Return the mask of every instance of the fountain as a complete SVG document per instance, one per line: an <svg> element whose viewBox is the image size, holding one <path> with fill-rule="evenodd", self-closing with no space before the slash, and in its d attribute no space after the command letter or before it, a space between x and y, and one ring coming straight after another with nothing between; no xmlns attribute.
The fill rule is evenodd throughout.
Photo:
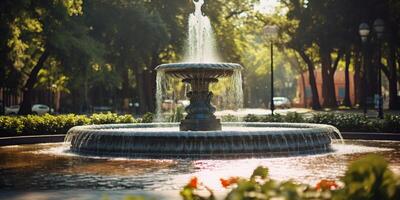
<svg viewBox="0 0 400 200"><path fill-rule="evenodd" d="M218 78L234 76L236 85L233 86L236 92L237 104L241 104L242 100L241 77L240 71L243 66L233 63L225 63L219 62L215 53L211 26L208 17L202 14L201 8L204 2L203 0L194 1L195 11L189 18L189 33L187 62L164 64L157 67L157 111L160 112L162 93L162 83L166 77L178 78L191 85L191 91L186 94L190 100L190 105L186 107L187 116L180 124L174 123L124 124L78 126L69 130L65 140L71 143L70 151L78 153L101 156L115 155L120 156L153 158L180 157L198 158L274 156L317 153L331 151L331 144L334 139L340 138L340 133L335 127L327 125L311 124L267 123L221 123L214 114L215 109L211 104L212 93L209 89L210 83L218 82Z"/></svg>

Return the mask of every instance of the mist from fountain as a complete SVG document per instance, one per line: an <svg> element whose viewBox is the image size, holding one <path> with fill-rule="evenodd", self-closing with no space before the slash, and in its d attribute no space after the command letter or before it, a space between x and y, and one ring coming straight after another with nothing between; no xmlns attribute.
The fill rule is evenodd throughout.
<svg viewBox="0 0 400 200"><path fill-rule="evenodd" d="M203 14L202 9L205 0L193 0L195 8L194 12L189 15L188 24L188 36L185 49L187 49L185 57L183 60L184 63L219 63L220 59L216 47L216 42L211 24L209 18ZM241 70L237 68L230 79L230 84L225 86L224 87L228 94L225 98L232 109L239 109L243 108L243 100L242 77ZM156 81L156 121L160 122L164 121L162 114L162 102L167 90L170 90L171 85L167 83L167 78L164 71L158 71ZM169 98L174 102L176 102L176 97ZM190 84L185 84L185 91L187 86Z"/></svg>
<svg viewBox="0 0 400 200"><path fill-rule="evenodd" d="M187 53L185 56L184 62L208 63L212 62L214 63L220 61L216 48L216 42L214 36L213 30L209 18L203 14L201 9L204 3L204 0L198 0L197 2L193 0L195 7L195 11L189 16L188 25L188 30Z"/></svg>

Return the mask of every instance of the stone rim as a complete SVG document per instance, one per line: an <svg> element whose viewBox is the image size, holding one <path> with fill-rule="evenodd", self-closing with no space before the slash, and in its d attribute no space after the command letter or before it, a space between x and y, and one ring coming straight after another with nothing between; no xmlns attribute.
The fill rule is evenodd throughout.
<svg viewBox="0 0 400 200"><path fill-rule="evenodd" d="M162 64L156 67L155 70L160 71L165 71L167 72L171 70L185 70L192 69L190 70L208 69L212 70L210 69L219 70L217 69L224 70L228 70L243 69L243 68L240 64L234 63L222 63L224 62L218 63L202 63L186 62L188 63L182 62L184 63L176 63Z"/></svg>
<svg viewBox="0 0 400 200"><path fill-rule="evenodd" d="M214 79L231 76L235 70L241 70L244 68L240 64L234 63L171 63L169 64L161 64L154 69L157 71L161 71L168 75L172 77L184 79L197 79L214 78Z"/></svg>
<svg viewBox="0 0 400 200"><path fill-rule="evenodd" d="M290 155L313 154L331 152L332 134L340 134L336 128L330 125L310 124L272 123L223 123L224 126L271 127L275 127L300 128L296 129L276 132L263 130L259 131L184 131L156 132L136 132L117 130L121 128L178 127L178 123L157 123L153 124L120 124L79 126L69 130L65 140L71 142L71 151L79 154L97 156L115 156L141 158L209 158L268 157L272 157ZM123 146L112 146L110 140Z"/></svg>

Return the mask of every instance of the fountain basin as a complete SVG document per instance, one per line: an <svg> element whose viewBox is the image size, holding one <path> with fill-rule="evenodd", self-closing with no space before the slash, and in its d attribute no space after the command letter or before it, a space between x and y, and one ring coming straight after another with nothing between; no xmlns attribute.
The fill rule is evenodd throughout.
<svg viewBox="0 0 400 200"><path fill-rule="evenodd" d="M150 124L120 124L77 126L69 130L65 140L71 143L71 151L76 153L100 156L117 156L151 158L207 158L230 157L270 157L303 154L313 154L327 152L331 151L331 142L341 133L334 127L329 125L311 124L283 123L223 123L223 129L220 131L179 131L179 124L175 123L154 123Z"/></svg>

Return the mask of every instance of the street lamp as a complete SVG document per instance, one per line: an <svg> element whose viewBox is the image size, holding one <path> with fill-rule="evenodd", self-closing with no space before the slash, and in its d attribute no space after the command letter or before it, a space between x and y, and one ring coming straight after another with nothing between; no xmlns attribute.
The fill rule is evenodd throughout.
<svg viewBox="0 0 400 200"><path fill-rule="evenodd" d="M362 46L363 62L364 80L363 88L364 92L363 97L363 109L364 117L367 113L367 92L368 94L367 85L367 76L366 57L366 45L370 31L369 25L366 23L361 23L359 26L359 34L360 34L363 45Z"/></svg>
<svg viewBox="0 0 400 200"><path fill-rule="evenodd" d="M273 65L273 40L277 37L278 33L278 27L273 25L269 26L265 26L264 29L264 33L270 41L271 65L271 95L270 103L271 115L274 115L274 104L273 100L274 94L274 84Z"/></svg>
<svg viewBox="0 0 400 200"><path fill-rule="evenodd" d="M366 43L368 38L369 32L370 34L370 29L368 24L366 23L361 23L359 26L359 33L361 37L363 43Z"/></svg>
<svg viewBox="0 0 400 200"><path fill-rule="evenodd" d="M378 117L381 119L383 119L383 106L382 87L382 82L381 73L382 69L381 58L381 41L383 36L384 28L384 21L381 19L376 19L374 22L373 26L375 31L377 35L378 51L378 100L377 98L378 106Z"/></svg>

